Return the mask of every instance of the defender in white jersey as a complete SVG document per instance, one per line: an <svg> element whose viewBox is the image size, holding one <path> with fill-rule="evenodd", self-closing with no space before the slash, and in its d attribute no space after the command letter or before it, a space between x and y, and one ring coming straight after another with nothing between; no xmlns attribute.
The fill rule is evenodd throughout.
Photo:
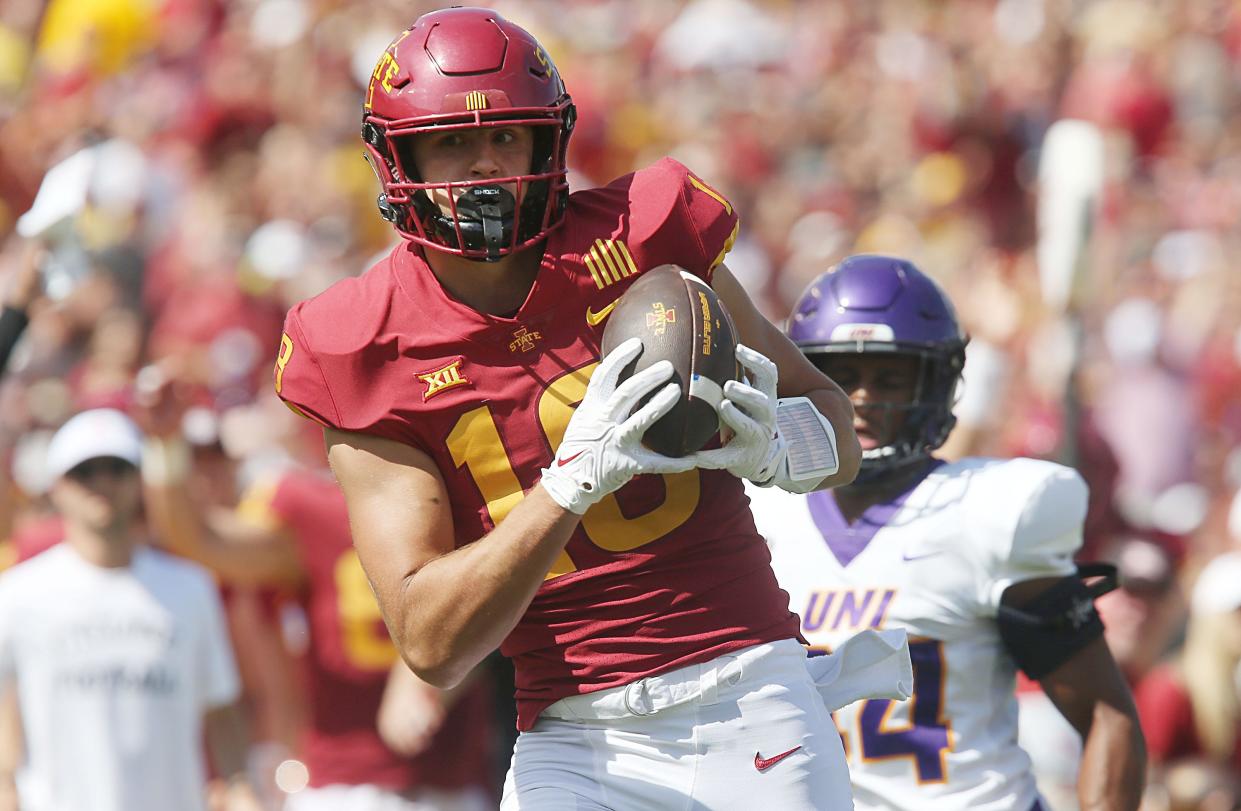
<svg viewBox="0 0 1241 811"><path fill-rule="evenodd" d="M774 568L811 645L829 650L863 628L907 629L914 670L914 696L908 702L864 701L836 713L850 764L857 809L1025 810L1043 808L1027 756L1017 745L1016 669L1037 680L1084 739L1079 794L1082 808L1137 809L1143 787L1144 748L1133 702L1103 640L1092 598L1107 587L1107 578L1088 587L1072 558L1080 544L1087 492L1082 479L1067 467L1029 459L968 459L948 464L932 456L952 427L951 407L967 344L951 305L936 285L906 260L855 255L817 279L802 296L789 323L790 338L851 395L864 454L863 471L848 488L797 496L774 489L750 488L756 523L771 545Z"/></svg>

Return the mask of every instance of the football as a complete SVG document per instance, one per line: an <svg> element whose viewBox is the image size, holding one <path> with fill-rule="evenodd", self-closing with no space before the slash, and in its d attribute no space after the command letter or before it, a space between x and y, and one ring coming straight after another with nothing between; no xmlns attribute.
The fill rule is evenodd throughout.
<svg viewBox="0 0 1241 811"><path fill-rule="evenodd" d="M731 317L709 285L676 265L663 265L647 271L619 298L604 330L601 349L604 355L632 336L643 341L643 353L622 372L621 381L661 360L669 360L675 369L672 380L681 386L682 396L675 406L645 433L644 445L665 456L680 457L700 450L719 430L717 409L722 398L722 384L739 376L735 355L737 339Z"/></svg>

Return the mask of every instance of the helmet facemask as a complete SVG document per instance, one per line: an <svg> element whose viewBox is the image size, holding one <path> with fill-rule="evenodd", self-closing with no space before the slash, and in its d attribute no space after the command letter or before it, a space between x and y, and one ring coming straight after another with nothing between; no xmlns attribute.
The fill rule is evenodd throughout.
<svg viewBox="0 0 1241 811"><path fill-rule="evenodd" d="M868 402L862 407L869 415L882 413L881 432L889 441L877 447L863 451L861 465L853 484L864 484L887 476L900 469L923 462L945 442L956 421L952 411L956 398L956 390L964 360L964 345L939 347L902 346L878 342L852 342L801 349L816 366L824 372L832 355L897 355L914 358L916 362L914 390L908 400ZM901 413L905 419L894 432L889 428Z"/></svg>
<svg viewBox="0 0 1241 811"><path fill-rule="evenodd" d="M505 117L485 118L475 112L468 121L454 120L401 126L402 122L368 121L362 130L368 158L386 191L377 201L381 213L406 239L452 254L480 261L494 261L538 242L560 223L567 203L568 189L565 157L574 119L572 106L568 101L553 110L542 109L535 111L500 110ZM495 129L505 127L529 127L533 136L532 161L527 173L495 178L433 182L423 182L413 159L413 139L422 133Z"/></svg>

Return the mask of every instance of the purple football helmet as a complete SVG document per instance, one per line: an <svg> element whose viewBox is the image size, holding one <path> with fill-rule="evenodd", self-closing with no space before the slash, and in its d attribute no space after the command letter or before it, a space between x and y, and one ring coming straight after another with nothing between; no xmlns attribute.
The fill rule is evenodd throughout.
<svg viewBox="0 0 1241 811"><path fill-rule="evenodd" d="M828 353L882 353L910 355L919 359L918 381L912 401L901 403L876 403L876 407L905 410L908 416L893 444L865 451L859 479L863 480L926 458L946 440L955 422L952 409L969 339L959 325L953 306L939 286L907 260L888 256L863 254L848 257L812 282L799 298L787 326L787 335L811 360Z"/></svg>

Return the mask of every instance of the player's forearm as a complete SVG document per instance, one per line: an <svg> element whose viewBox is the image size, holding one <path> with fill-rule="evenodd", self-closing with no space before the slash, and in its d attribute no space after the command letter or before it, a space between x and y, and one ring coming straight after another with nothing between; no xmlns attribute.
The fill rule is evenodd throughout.
<svg viewBox="0 0 1241 811"><path fill-rule="evenodd" d="M1145 783L1146 753L1144 739L1135 712L1122 710L1101 701L1095 705L1089 731L1084 737L1084 745L1078 783L1078 797L1082 811L1135 811L1140 805Z"/></svg>
<svg viewBox="0 0 1241 811"><path fill-rule="evenodd" d="M176 554L196 561L208 567L213 568L196 504L189 498L182 485L173 486L148 484L144 489L145 504L153 535L160 544Z"/></svg>
<svg viewBox="0 0 1241 811"><path fill-rule="evenodd" d="M430 561L405 580L401 596L399 628L394 629L405 660L419 677L435 686L448 689L456 685L509 634L521 618L581 518L557 505L540 485L535 487L492 532L475 542Z"/></svg>
<svg viewBox="0 0 1241 811"><path fill-rule="evenodd" d="M145 489L145 504L154 536L161 546L178 555L194 561L211 570L223 580L233 584L260 585L268 581L262 568L246 564L236 559L244 555L243 549L229 549L227 544L214 536L207 527L201 514L201 507L192 499L183 483L148 484Z"/></svg>
<svg viewBox="0 0 1241 811"><path fill-rule="evenodd" d="M290 585L302 582L303 571L292 542L282 531L252 529L242 530L237 520L213 520L190 496L184 485L169 487L146 487L146 505L155 537L163 546L176 554L198 562L227 583L243 586ZM229 516L218 510L225 519Z"/></svg>
<svg viewBox="0 0 1241 811"><path fill-rule="evenodd" d="M294 551L276 531L239 531L237 523L209 522L207 512L192 496L188 486L189 464L189 448L182 441L148 440L143 469L145 506L155 538L163 546L176 554L200 563L229 584L260 586L275 583L295 583L300 579L301 570ZM151 465L161 454L174 461L169 463ZM184 455L184 462L175 461Z"/></svg>
<svg viewBox="0 0 1241 811"><path fill-rule="evenodd" d="M836 473L824 479L816 489L828 489L846 485L852 482L856 476L861 462L861 448L853 426L854 410L851 402L844 392L833 384L828 388L816 388L804 394L830 422L835 432L839 468Z"/></svg>
<svg viewBox="0 0 1241 811"><path fill-rule="evenodd" d="M180 440L149 437L144 447L143 474L145 504L152 529L160 542L175 553L208 565L205 539L198 508L189 495L186 483L190 468L190 452L188 446Z"/></svg>

